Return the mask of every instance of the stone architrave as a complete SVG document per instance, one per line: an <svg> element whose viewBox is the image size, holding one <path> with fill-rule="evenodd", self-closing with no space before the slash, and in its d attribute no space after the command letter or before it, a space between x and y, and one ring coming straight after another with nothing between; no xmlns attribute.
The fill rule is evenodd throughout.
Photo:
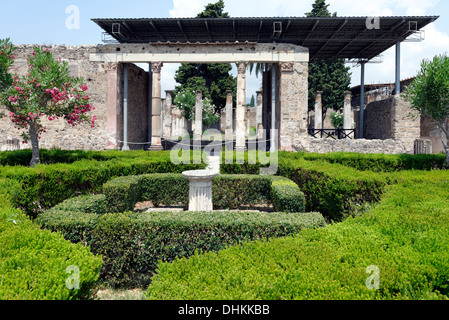
<svg viewBox="0 0 449 320"><path fill-rule="evenodd" d="M226 93L226 104L225 111L226 109L225 115L226 119L225 132L225 141L233 141L233 101L232 92L233 91L229 90Z"/></svg>
<svg viewBox="0 0 449 320"><path fill-rule="evenodd" d="M202 113L203 109L202 90L197 90L196 93L195 115L195 121L194 136L194 140L199 141L203 140L202 139Z"/></svg>
<svg viewBox="0 0 449 320"><path fill-rule="evenodd" d="M349 130L353 129L353 120L352 116L351 99L351 92L347 90L344 94L344 108L343 112L344 122L343 127L345 130ZM352 139L353 135L351 135ZM345 133L348 134L348 132Z"/></svg>
<svg viewBox="0 0 449 320"><path fill-rule="evenodd" d="M161 142L162 124L161 113L162 109L161 90L161 70L163 66L163 62L151 62L152 70L152 134L150 150L153 151L159 151L163 149Z"/></svg>
<svg viewBox="0 0 449 320"><path fill-rule="evenodd" d="M237 82L237 96L236 119L236 151L246 151L246 139L245 135L246 131L245 128L246 98L246 69L248 64L245 61L236 63L238 69Z"/></svg>
<svg viewBox="0 0 449 320"><path fill-rule="evenodd" d="M322 105L322 96L323 92L322 91L318 91L316 95L315 106L315 115L314 122L315 120L314 127L315 130L319 130L323 129L322 122L323 118Z"/></svg>

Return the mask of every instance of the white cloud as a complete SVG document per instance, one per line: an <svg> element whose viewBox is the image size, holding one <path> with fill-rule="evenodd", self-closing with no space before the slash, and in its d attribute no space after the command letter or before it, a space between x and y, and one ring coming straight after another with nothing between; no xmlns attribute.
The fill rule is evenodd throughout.
<svg viewBox="0 0 449 320"><path fill-rule="evenodd" d="M195 17L198 13L202 12L204 8L211 0L173 0L173 9L169 11L170 17L173 18L182 18Z"/></svg>

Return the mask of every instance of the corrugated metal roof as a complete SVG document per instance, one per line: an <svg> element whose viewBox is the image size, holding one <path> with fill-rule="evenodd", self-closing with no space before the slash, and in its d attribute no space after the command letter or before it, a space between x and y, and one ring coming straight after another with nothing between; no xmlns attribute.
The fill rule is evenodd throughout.
<svg viewBox="0 0 449 320"><path fill-rule="evenodd" d="M199 43L228 42L287 43L308 47L311 57L358 59L371 59L380 54L392 46L398 41L402 41L436 20L439 16L389 16L379 18L380 29L367 27L367 20L372 17L350 17L314 18L303 17L221 18L216 19L208 18L121 18L91 19L97 24L108 34L120 43L153 43L160 42Z"/></svg>

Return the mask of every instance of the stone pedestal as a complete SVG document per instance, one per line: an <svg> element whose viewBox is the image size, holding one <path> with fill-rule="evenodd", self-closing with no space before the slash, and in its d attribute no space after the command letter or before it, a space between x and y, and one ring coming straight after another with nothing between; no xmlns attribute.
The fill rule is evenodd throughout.
<svg viewBox="0 0 449 320"><path fill-rule="evenodd" d="M212 193L212 181L219 173L209 170L193 170L191 171L186 171L182 173L185 178L189 180L189 211L204 212L209 212L213 210Z"/></svg>

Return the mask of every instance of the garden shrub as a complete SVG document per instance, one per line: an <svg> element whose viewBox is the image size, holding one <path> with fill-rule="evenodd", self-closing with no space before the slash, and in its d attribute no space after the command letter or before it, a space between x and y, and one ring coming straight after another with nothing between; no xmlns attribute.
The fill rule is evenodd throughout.
<svg viewBox="0 0 449 320"><path fill-rule="evenodd" d="M271 197L275 210L279 212L305 212L305 197L303 192L301 192L297 184L290 180L278 180L273 182L271 188Z"/></svg>
<svg viewBox="0 0 449 320"><path fill-rule="evenodd" d="M80 212L87 213L103 214L107 213L107 205L106 196L103 194L98 194L96 195L87 195L79 196L72 198L66 200L52 208L51 210L62 211Z"/></svg>
<svg viewBox="0 0 449 320"><path fill-rule="evenodd" d="M400 299L447 299L449 292L449 207L446 202L449 197L449 175L440 175L439 181L425 182L420 184L408 183L387 186L381 202L374 207L370 213L316 230L302 230L296 236L241 244L218 252L198 253L188 259L183 258L171 263L160 263L151 283L146 292L150 299L241 300L303 300L317 299L321 300ZM370 275L366 270L371 266L378 267L380 284L378 289L369 288L366 283Z"/></svg>
<svg viewBox="0 0 449 320"><path fill-rule="evenodd" d="M292 154L296 157L301 157L307 160L313 161L318 160L324 160L330 163L336 163L363 171L384 172L390 172L408 170L424 170L447 169L446 159L444 154L422 154L418 155L400 154L395 155L387 154L365 154L342 152L337 152L333 153L322 154L314 153L304 153Z"/></svg>
<svg viewBox="0 0 449 320"><path fill-rule="evenodd" d="M341 221L351 215L355 215L363 212L365 204L378 202L385 186L397 182L397 176L384 174L380 174L369 171L361 171L338 164L333 164L323 161L308 161L301 158L297 159L290 159L286 157L279 160L279 174L288 178L294 181L305 195L306 203L306 211L317 211L322 213L327 219L335 221Z"/></svg>
<svg viewBox="0 0 449 320"><path fill-rule="evenodd" d="M23 191L23 197L18 198L13 204L26 212L30 217L35 218L41 211L49 209L59 203L76 195L88 194L101 192L103 184L115 177L134 175L139 175L147 173L168 172L173 172L180 173L185 170L200 169L205 165L176 165L171 162L167 155L153 158L146 157L138 158L124 158L104 161L88 160L77 161L71 164L67 164L39 165L33 168L19 166L9 167L0 167L0 177L9 178L19 182Z"/></svg>
<svg viewBox="0 0 449 320"><path fill-rule="evenodd" d="M117 287L147 286L159 261L173 261L179 258L190 256L196 252L217 251L236 244L255 240L265 240L269 238L292 235L305 228L315 228L324 226L324 220L320 213L268 213L246 212L183 212L123 213L100 215L51 210L38 217L37 222L47 229L60 232L68 240L90 246L93 253L102 255L104 260L100 278L109 285Z"/></svg>
<svg viewBox="0 0 449 320"><path fill-rule="evenodd" d="M17 182L0 179L0 273L1 277L0 294L0 300L60 300L83 299L90 297L99 275L102 262L101 258L93 255L87 247L66 241L61 234L53 233L47 230L41 230L20 210L13 207L10 201L22 191ZM67 267L76 266L80 270L79 288L68 289L66 282L71 274L67 273Z"/></svg>
<svg viewBox="0 0 449 320"><path fill-rule="evenodd" d="M215 209L237 209L249 206L272 205L272 194L276 195L281 211L294 212L295 205L284 208L288 201L293 202L296 195L302 199L297 200L303 204L296 206L300 212L304 212L304 200L295 183L287 178L279 177L252 175L231 175L223 174L214 178L212 185L213 204ZM151 201L153 205L178 206L188 207L189 197L189 181L180 174L149 174L145 175L120 177L111 180L104 184L103 189L106 198L107 212L121 212L133 210L136 204L143 201ZM278 187L275 193L272 193L272 185L274 181L290 181L289 187Z"/></svg>

